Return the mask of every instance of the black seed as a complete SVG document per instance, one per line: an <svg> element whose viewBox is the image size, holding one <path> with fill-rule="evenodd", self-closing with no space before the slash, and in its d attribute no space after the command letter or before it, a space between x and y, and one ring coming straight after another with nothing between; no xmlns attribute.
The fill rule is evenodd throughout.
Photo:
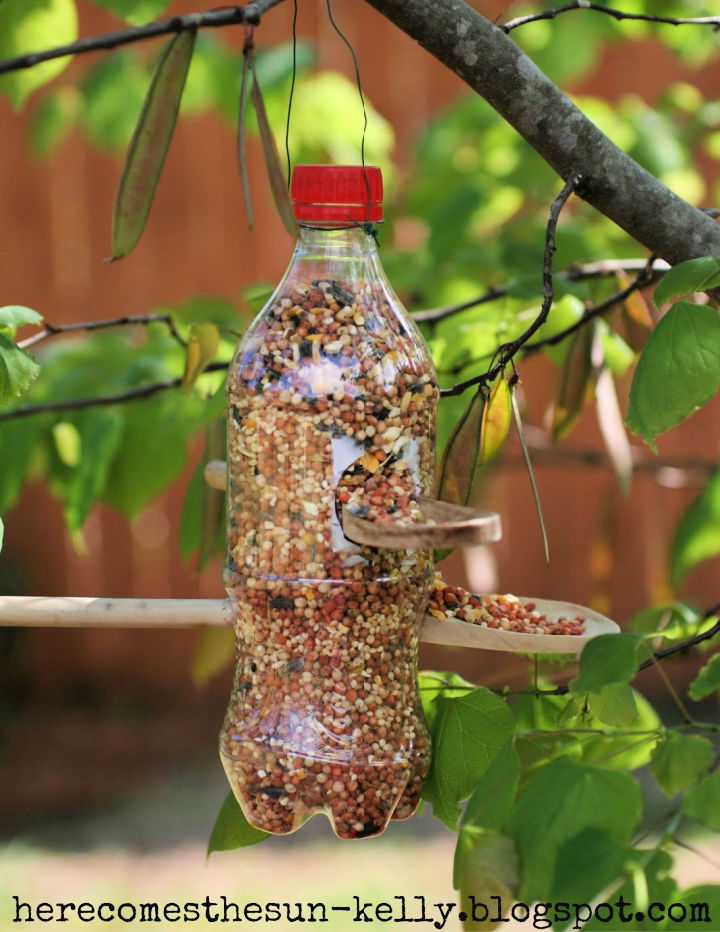
<svg viewBox="0 0 720 932"><path fill-rule="evenodd" d="M271 785L267 786L262 786L258 787L256 792L267 795L273 797L279 797L284 795L285 793L284 787L278 787Z"/></svg>
<svg viewBox="0 0 720 932"><path fill-rule="evenodd" d="M289 610L294 608L294 600L284 596L276 596L270 600L270 607L278 609Z"/></svg>

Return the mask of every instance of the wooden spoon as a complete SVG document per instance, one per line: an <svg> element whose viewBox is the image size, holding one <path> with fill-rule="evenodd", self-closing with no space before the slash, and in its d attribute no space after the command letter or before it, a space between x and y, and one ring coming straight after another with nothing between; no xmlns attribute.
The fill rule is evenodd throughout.
<svg viewBox="0 0 720 932"><path fill-rule="evenodd" d="M343 530L348 539L359 544L387 549L405 549L474 546L478 544L498 541L502 534L500 517L497 513L480 511L420 496L418 504L429 521L434 523L379 524L353 515L347 508L343 508L342 517ZM206 482L213 488L224 490L226 485L226 465L224 461L215 460L207 463L204 473Z"/></svg>
<svg viewBox="0 0 720 932"><path fill-rule="evenodd" d="M355 543L392 550L424 548L436 548L468 546L498 541L502 536L500 516L496 513L481 511L424 497L419 497L418 504L428 522L381 524L356 516L345 506L342 511L342 526L346 537Z"/></svg>

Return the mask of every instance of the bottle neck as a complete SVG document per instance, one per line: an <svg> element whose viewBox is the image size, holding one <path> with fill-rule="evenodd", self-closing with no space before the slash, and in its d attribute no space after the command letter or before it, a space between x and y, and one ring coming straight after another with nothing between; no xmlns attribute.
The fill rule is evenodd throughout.
<svg viewBox="0 0 720 932"><path fill-rule="evenodd" d="M330 228L306 225L300 226L300 234L295 254L307 259L324 257L342 259L368 259L377 257L377 245L374 237L361 226L356 224L344 226L337 224Z"/></svg>

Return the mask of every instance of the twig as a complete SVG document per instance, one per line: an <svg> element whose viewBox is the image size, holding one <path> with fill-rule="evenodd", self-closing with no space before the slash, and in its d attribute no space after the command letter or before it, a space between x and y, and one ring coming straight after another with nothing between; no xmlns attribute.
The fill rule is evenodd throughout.
<svg viewBox="0 0 720 932"><path fill-rule="evenodd" d="M582 180L580 175L573 173L551 205L547 224L543 265L543 302L539 313L530 325L519 337L499 347L497 353L498 360L487 372L459 383L450 388L441 390L441 395L445 397L460 394L470 387L481 383L488 384L501 373L533 335L546 321L553 303L554 293L552 271L552 259L556 250L555 232L560 213L572 193L577 190Z"/></svg>
<svg viewBox="0 0 720 932"><path fill-rule="evenodd" d="M665 659L676 654L684 652L688 650L692 647L711 639L720 633L720 619L713 626L706 631L695 635L683 641L660 650L654 652L651 658L641 663L638 667L638 673L655 664L655 661ZM707 620L720 614L720 602L703 613L703 620Z"/></svg>
<svg viewBox="0 0 720 932"><path fill-rule="evenodd" d="M596 262L573 266L556 274L555 278L571 282L576 282L615 275L619 272L639 272L647 267L647 259L629 259L627 260L603 260ZM416 322L433 324L469 309L507 296L510 291L508 286L489 287L484 293L473 299L453 305L413 312L411 316ZM652 269L652 281L658 279L670 266L663 261L656 259Z"/></svg>
<svg viewBox="0 0 720 932"><path fill-rule="evenodd" d="M143 26L114 31L83 39L57 47L0 60L0 74L31 67L48 60L100 50L107 50L120 46L163 35L203 28L215 28L238 24L257 25L262 15L284 0L254 0L243 7L235 6L167 18Z"/></svg>
<svg viewBox="0 0 720 932"><path fill-rule="evenodd" d="M657 671L682 717L686 724L693 724L693 720L678 693L655 654L653 654L650 659L651 663Z"/></svg>
<svg viewBox="0 0 720 932"><path fill-rule="evenodd" d="M529 355L545 346L558 344L584 326L591 320L601 315L623 301L633 293L650 284L653 280L653 263L657 257L650 256L645 266L627 286L596 305L586 309L582 316L573 324L553 335L536 341L524 347L523 354Z"/></svg>
<svg viewBox="0 0 720 932"><path fill-rule="evenodd" d="M681 18L638 13L629 13L586 0L569 0L571 1L559 7L538 13L516 18L499 26L506 34L519 27L535 21L554 19L561 14L580 9L585 9L603 13L612 17L618 21L627 20L636 20L676 26L685 25L708 25L720 30L720 17L716 16L688 18Z"/></svg>
<svg viewBox="0 0 720 932"><path fill-rule="evenodd" d="M171 335L181 346L185 347L186 343L180 335L171 316L166 314L152 313L140 315L128 315L118 318L54 325L46 322L43 330L18 343L21 348L25 349L58 334L69 332L84 331L91 331L118 326L147 325L157 322L166 324Z"/></svg>
<svg viewBox="0 0 720 932"><path fill-rule="evenodd" d="M182 377L158 382L128 390L113 395L99 396L92 398L76 399L25 406L0 414L0 422L12 420L37 415L72 410L78 410L101 406L107 406L146 398L165 390L177 387L182 384ZM230 362L212 362L202 372L208 372L224 370L228 368Z"/></svg>

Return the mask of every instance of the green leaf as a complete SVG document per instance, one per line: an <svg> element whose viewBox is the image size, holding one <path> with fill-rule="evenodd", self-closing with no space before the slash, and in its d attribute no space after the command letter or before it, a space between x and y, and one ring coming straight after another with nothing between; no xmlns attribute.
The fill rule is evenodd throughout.
<svg viewBox="0 0 720 932"><path fill-rule="evenodd" d="M707 738L697 735L686 735L672 731L656 746L651 759L651 768L660 786L666 795L670 796L696 783L706 774L712 763L714 755L713 745Z"/></svg>
<svg viewBox="0 0 720 932"><path fill-rule="evenodd" d="M458 803L469 795L500 749L513 733L513 718L506 702L488 690L481 687L466 695L455 698L441 696L436 700L437 712L432 728L433 758L431 770L424 789L424 797L433 804L434 813L451 830L455 830L460 812Z"/></svg>
<svg viewBox="0 0 720 932"><path fill-rule="evenodd" d="M255 68L254 59L250 58L250 66L253 72L253 78L251 94L257 120L270 186L278 213L287 231L293 238L297 238L299 234L298 228L288 190L286 178L281 165L276 143L269 123L261 90L259 85Z"/></svg>
<svg viewBox="0 0 720 932"><path fill-rule="evenodd" d="M573 335L566 359L564 364L558 401L554 412L552 431L555 440L561 439L571 431L578 418L589 392L592 368L591 363L591 351L595 331L592 326L587 325L582 327Z"/></svg>
<svg viewBox="0 0 720 932"><path fill-rule="evenodd" d="M0 481L0 513L5 513L15 505L31 467L34 455L37 449L42 421L40 418L28 418L5 422L0 425L0 461L2 465L2 481Z"/></svg>
<svg viewBox="0 0 720 932"><path fill-rule="evenodd" d="M203 417L204 405L200 399L177 392L169 392L153 401L138 401L124 405L125 427L118 455L115 459L102 498L132 519L182 471L187 457L187 441Z"/></svg>
<svg viewBox="0 0 720 932"><path fill-rule="evenodd" d="M202 630L198 637L192 659L191 668L191 677L195 686L199 688L205 686L209 681L222 672L231 664L235 653L235 640L233 628L207 627Z"/></svg>
<svg viewBox="0 0 720 932"><path fill-rule="evenodd" d="M700 494L691 504L681 519L672 542L670 557L670 580L674 587L680 586L689 570L702 561L718 556L720 552L720 469L710 479Z"/></svg>
<svg viewBox="0 0 720 932"><path fill-rule="evenodd" d="M75 41L78 33L78 21L74 0L1 0L0 5L0 59L40 50ZM69 62L69 58L62 58L4 74L0 78L0 92L8 98L15 108L19 108L30 93L62 72Z"/></svg>
<svg viewBox="0 0 720 932"><path fill-rule="evenodd" d="M520 761L511 741L508 741L500 750L478 782L463 812L461 820L461 827L471 827L487 829L502 829L510 813L520 777Z"/></svg>
<svg viewBox="0 0 720 932"><path fill-rule="evenodd" d="M455 504L467 505L470 499L480 454L481 431L486 403L486 391L480 386L473 396L454 429L445 447L440 468L440 476L438 488L438 499Z"/></svg>
<svg viewBox="0 0 720 932"><path fill-rule="evenodd" d="M128 254L137 243L145 226L175 127L183 90L193 53L196 31L190 30L176 34L167 45L161 57L154 75L130 145L116 195L113 218L113 259L118 259Z"/></svg>
<svg viewBox="0 0 720 932"><path fill-rule="evenodd" d="M645 887L648 902L669 904L677 900L677 892L675 884L669 873L673 868L673 859L666 851L659 849L653 852L646 849L628 851L629 858L626 867L626 881L618 888L613 888L612 902L618 902L621 896L627 903L631 903L639 907L638 894ZM607 921L596 917L583 926L583 932L609 932ZM623 928L638 930L649 927L642 919L636 925L631 921L627 924L623 923ZM671 927L675 930L676 924L672 923ZM698 925L693 928L697 932Z"/></svg>
<svg viewBox="0 0 720 932"><path fill-rule="evenodd" d="M230 850L255 844L268 838L269 834L255 828L249 824L234 796L230 792L225 799L214 824L208 844L207 852L208 856L213 852Z"/></svg>
<svg viewBox="0 0 720 932"><path fill-rule="evenodd" d="M158 17L169 6L169 0L91 0L96 5L109 10L133 25L141 25Z"/></svg>
<svg viewBox="0 0 720 932"><path fill-rule="evenodd" d="M77 88L66 86L58 88L53 92L44 95L40 104L32 115L30 130L30 146L34 155L38 157L48 156L66 139L80 112L82 101L82 96Z"/></svg>
<svg viewBox="0 0 720 932"><path fill-rule="evenodd" d="M701 669L695 678L691 683L688 690L689 697L695 701L699 701L713 692L720 689L720 654L715 654Z"/></svg>
<svg viewBox="0 0 720 932"><path fill-rule="evenodd" d="M581 654L579 676L570 683L570 690L576 694L587 692L600 692L605 685L612 683L628 683L635 674L637 666L637 648L644 635L637 633L622 633L620 634L605 634L594 638L586 644Z"/></svg>
<svg viewBox="0 0 720 932"><path fill-rule="evenodd" d="M633 727L639 732L648 732L648 734L629 735L625 734L615 735L610 729L607 734L592 736L582 742L582 760L587 763L623 771L632 771L648 764L662 727L658 714L646 698L633 689L633 696L638 712L638 718ZM595 717L585 727L600 727L602 723ZM651 734L655 730L659 734Z"/></svg>
<svg viewBox="0 0 720 932"><path fill-rule="evenodd" d="M621 728L628 728L636 724L638 717L638 711L633 690L627 683L608 683L598 691L589 693L589 709L594 716L604 724Z"/></svg>
<svg viewBox="0 0 720 932"><path fill-rule="evenodd" d="M461 923L464 932L475 932L493 928L494 924L480 917L478 908L473 910L468 900L472 894L475 903L490 904L494 896L509 909L518 883L519 869L517 852L513 841L496 831L467 827L460 832L455 850L454 871L454 885L459 891L460 908L468 917Z"/></svg>
<svg viewBox="0 0 720 932"><path fill-rule="evenodd" d="M40 371L38 364L23 350L15 343L0 332L0 406L6 405L29 387L36 379Z"/></svg>
<svg viewBox="0 0 720 932"><path fill-rule="evenodd" d="M116 407L100 407L86 412L76 421L81 440L81 455L80 462L74 470L68 486L65 504L65 515L68 528L73 534L81 529L92 507L105 489L112 464L118 450L122 436L124 419L122 411Z"/></svg>
<svg viewBox="0 0 720 932"><path fill-rule="evenodd" d="M511 816L507 832L517 842L523 870L519 897L529 902L546 899L556 874L556 867L561 847L589 827L596 827L618 844L628 843L638 823L642 809L642 795L638 783L627 774L589 766L564 757L560 757L541 768L531 779L520 794Z"/></svg>
<svg viewBox="0 0 720 932"><path fill-rule="evenodd" d="M478 688L453 671L443 671L425 670L418 673L418 688L425 720L428 728L432 729L438 709L437 700L445 695L454 698L467 695Z"/></svg>
<svg viewBox="0 0 720 932"><path fill-rule="evenodd" d="M710 929L717 924L720 916L720 885L705 884L674 892L671 898L667 896L661 897L652 897L655 901L665 903L677 903L687 908L684 919L678 918L681 914L679 908L673 909L673 918L669 918L658 928L675 932L697 932L700 928Z"/></svg>
<svg viewBox="0 0 720 932"><path fill-rule="evenodd" d="M43 319L39 313L29 308L22 306L5 306L0 308L0 329L12 328L13 330L17 327L27 324L40 324Z"/></svg>
<svg viewBox="0 0 720 932"><path fill-rule="evenodd" d="M611 884L620 874L627 858L628 848L611 837L603 829L591 824L558 846L552 885L546 897L555 902L590 903L596 895ZM558 928L566 927L566 923L558 923Z"/></svg>
<svg viewBox="0 0 720 932"><path fill-rule="evenodd" d="M712 398L720 384L720 314L714 307L677 302L661 319L651 334L638 362L632 381L629 409L626 423L631 430L644 438L653 449L655 436L675 426Z"/></svg>
<svg viewBox="0 0 720 932"><path fill-rule="evenodd" d="M713 256L706 256L681 262L670 269L665 273L655 289L653 300L658 307L675 298L716 287L720 285L720 259Z"/></svg>
<svg viewBox="0 0 720 932"><path fill-rule="evenodd" d="M720 832L720 773L716 772L706 778L696 787L688 791L683 800L682 807L684 813L702 824Z"/></svg>
<svg viewBox="0 0 720 932"><path fill-rule="evenodd" d="M191 389L199 376L216 355L220 341L220 336L217 326L211 322L199 322L191 326L186 349L185 367L182 379L181 387L185 390Z"/></svg>

